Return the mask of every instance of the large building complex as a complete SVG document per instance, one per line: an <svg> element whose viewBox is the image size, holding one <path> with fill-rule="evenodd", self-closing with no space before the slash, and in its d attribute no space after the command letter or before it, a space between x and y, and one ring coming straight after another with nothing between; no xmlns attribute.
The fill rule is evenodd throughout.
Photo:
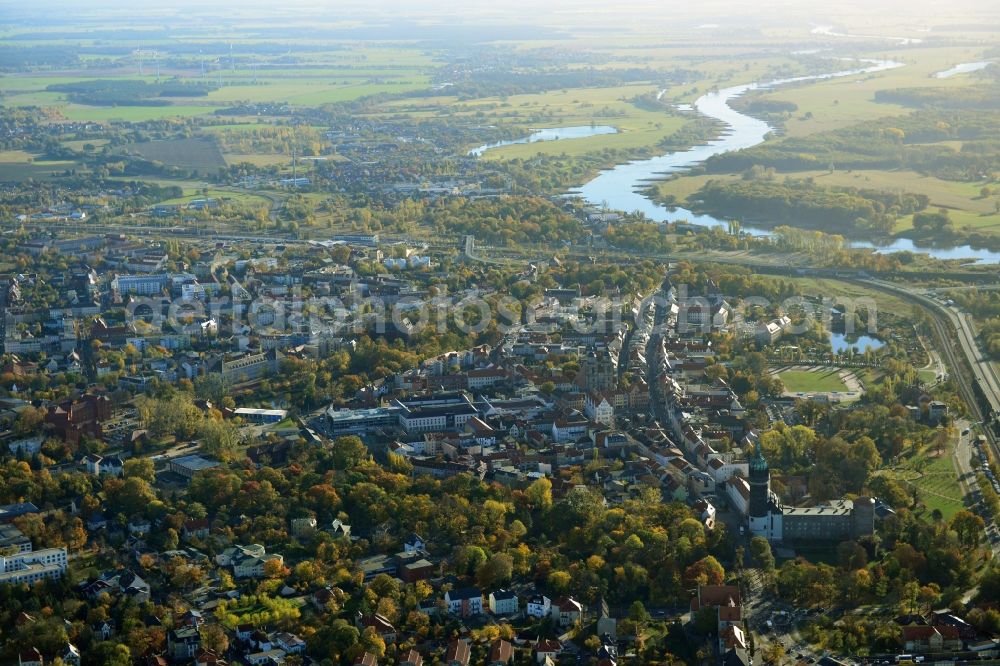
<svg viewBox="0 0 1000 666"><path fill-rule="evenodd" d="M25 552L4 556L0 555L0 584L32 584L45 578L58 579L64 575L67 567L67 552L65 548L49 548L35 551Z"/></svg>
<svg viewBox="0 0 1000 666"><path fill-rule="evenodd" d="M783 506L775 493L771 491L769 466L761 451L758 440L754 454L749 460L749 488L748 521L751 534L764 537L773 542L842 541L860 538L874 533L874 501L869 497L860 497L854 501L843 499L812 507L804 508Z"/></svg>

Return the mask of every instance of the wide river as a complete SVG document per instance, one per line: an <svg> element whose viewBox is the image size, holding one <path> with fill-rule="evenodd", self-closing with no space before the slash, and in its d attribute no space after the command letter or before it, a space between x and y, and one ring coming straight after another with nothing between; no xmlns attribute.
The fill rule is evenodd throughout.
<svg viewBox="0 0 1000 666"><path fill-rule="evenodd" d="M653 221L682 221L702 226L727 226L726 221L707 214L697 214L683 208L669 208L653 201L641 193L653 181L662 180L664 176L685 171L715 155L748 148L762 143L772 128L763 121L738 112L728 105L730 101L749 91L803 82L878 72L901 67L902 63L892 61L862 60L863 67L822 74L779 79L764 83L751 83L726 88L699 97L693 106L697 112L721 122L726 127L717 138L702 145L652 158L625 163L605 171L586 184L569 194L583 197L590 204L628 212L638 211ZM852 243L856 247L872 247L883 253L907 250L926 253L941 259L970 258L986 263L1000 263L1000 253L963 246L940 248L917 248L910 239L898 239L888 244L876 246L862 242ZM768 229L741 224L741 230L758 235L769 235Z"/></svg>

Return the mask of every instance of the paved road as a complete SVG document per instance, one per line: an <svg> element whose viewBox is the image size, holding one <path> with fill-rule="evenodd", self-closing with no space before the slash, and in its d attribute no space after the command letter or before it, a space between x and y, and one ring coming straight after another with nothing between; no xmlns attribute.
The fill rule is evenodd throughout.
<svg viewBox="0 0 1000 666"><path fill-rule="evenodd" d="M947 307L926 296L919 290L880 280L857 280L867 286L891 292L919 305L930 314L938 342L938 347L951 371L951 375L957 382L962 396L976 420L989 424L1000 412L1000 381L993 363L985 355L980 348L972 325L965 314L951 307ZM995 455L1000 455L995 436L990 428L984 428ZM977 386L990 406L989 410L984 409L978 398Z"/></svg>
<svg viewBox="0 0 1000 666"><path fill-rule="evenodd" d="M865 280L865 284L893 292L923 307L930 315L938 342L937 346L958 385L960 394L976 421L989 424L1000 412L1000 385L994 364L982 351L977 341L974 327L966 314L956 309L938 303L917 290L877 280ZM978 497L979 489L969 463L972 454L969 435L961 435L955 453L961 476L972 473L968 478L973 498ZM983 516L987 524L987 539L995 558L1000 556L1000 538L998 532L997 517ZM1000 460L1000 452L995 435L991 427L983 427L984 432L995 459ZM991 407L987 409L980 402L977 387ZM964 421L959 433L969 429L969 423Z"/></svg>

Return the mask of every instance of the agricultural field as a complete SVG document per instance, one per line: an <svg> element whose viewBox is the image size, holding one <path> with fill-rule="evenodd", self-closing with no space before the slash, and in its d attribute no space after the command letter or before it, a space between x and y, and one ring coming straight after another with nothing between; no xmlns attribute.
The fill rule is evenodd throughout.
<svg viewBox="0 0 1000 666"><path fill-rule="evenodd" d="M428 87L431 83L427 72L433 65L433 58L423 50L404 47L347 49L316 52L297 64L276 64L252 54L253 44L244 47L252 52L235 55L231 67L223 67L223 58L171 57L169 44L163 47L164 56L171 59L158 78L149 64L141 75L136 60L130 56L118 58L114 67L95 71L80 68L70 76L64 71L48 76L37 74L0 76L0 98L6 106L44 106L58 108L66 119L77 121L142 121L173 117L190 117L213 114L217 109L244 103L285 103L302 106L315 106L347 101L378 94L403 94ZM162 106L127 105L94 106L72 102L66 93L49 90L49 86L65 86L95 80L130 81L152 84L167 81L202 84L216 88L205 94L191 97L173 96Z"/></svg>
<svg viewBox="0 0 1000 666"><path fill-rule="evenodd" d="M44 160L35 155L19 150L12 150L8 151L0 151L0 182L11 182L24 180L29 178L36 179L48 179L69 169L73 169L78 166L75 162L68 160Z"/></svg>
<svg viewBox="0 0 1000 666"><path fill-rule="evenodd" d="M226 166L226 162L216 142L210 139L175 139L134 144L125 148L128 152L138 154L144 159L161 163L170 166L198 171L204 173L210 173Z"/></svg>

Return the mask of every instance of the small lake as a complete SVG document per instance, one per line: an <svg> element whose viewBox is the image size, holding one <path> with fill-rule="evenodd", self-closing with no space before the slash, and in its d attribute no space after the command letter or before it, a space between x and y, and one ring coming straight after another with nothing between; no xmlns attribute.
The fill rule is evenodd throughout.
<svg viewBox="0 0 1000 666"><path fill-rule="evenodd" d="M835 353L843 353L853 347L858 353L862 353L868 348L876 350L884 346L884 342L877 338L866 335L851 336L850 338L843 333L830 332L830 341L832 348Z"/></svg>
<svg viewBox="0 0 1000 666"><path fill-rule="evenodd" d="M533 143L537 142L585 138L599 135L618 134L618 129L612 126L598 125L590 125L586 126L575 126L555 128L546 128L534 130L530 135L518 139L501 141L483 145L469 151L468 155L477 157L492 149L513 145Z"/></svg>
<svg viewBox="0 0 1000 666"><path fill-rule="evenodd" d="M956 75L966 74L984 69L993 64L992 61L980 61L982 62L961 63L949 69L933 74L934 78L942 79L949 78Z"/></svg>

